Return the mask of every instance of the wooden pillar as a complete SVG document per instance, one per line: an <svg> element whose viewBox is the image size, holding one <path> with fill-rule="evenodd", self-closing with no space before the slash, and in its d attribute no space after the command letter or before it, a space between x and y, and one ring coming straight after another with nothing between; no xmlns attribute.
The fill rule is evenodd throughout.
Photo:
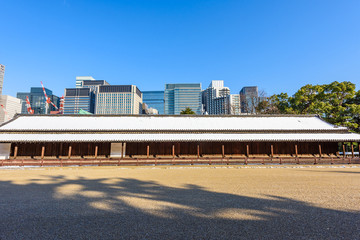
<svg viewBox="0 0 360 240"><path fill-rule="evenodd" d="M96 145L95 148L95 159L97 159L98 153L98 145Z"/></svg>
<svg viewBox="0 0 360 240"><path fill-rule="evenodd" d="M148 143L147 148L147 157L149 160L150 151L150 147Z"/></svg>
<svg viewBox="0 0 360 240"><path fill-rule="evenodd" d="M295 155L297 164L299 164L298 151L298 147L296 143L295 146Z"/></svg>
<svg viewBox="0 0 360 240"><path fill-rule="evenodd" d="M342 143L343 153L343 158L344 160L346 155L345 150L345 145L346 144Z"/></svg>
<svg viewBox="0 0 360 240"><path fill-rule="evenodd" d="M354 157L354 146L352 141L351 145L352 157L353 159Z"/></svg>
<svg viewBox="0 0 360 240"><path fill-rule="evenodd" d="M18 152L18 145L15 145L14 150L14 159L16 159Z"/></svg>
<svg viewBox="0 0 360 240"><path fill-rule="evenodd" d="M319 144L319 153L320 159L322 156L322 151L321 144Z"/></svg>
<svg viewBox="0 0 360 240"><path fill-rule="evenodd" d="M249 150L249 146L247 143L246 148L246 157L245 164L247 165L248 164Z"/></svg>
<svg viewBox="0 0 360 240"><path fill-rule="evenodd" d="M121 159L123 159L126 155L126 143L125 141L122 145L122 150Z"/></svg>
<svg viewBox="0 0 360 240"><path fill-rule="evenodd" d="M41 157L42 161L44 158L45 150L45 146L42 146Z"/></svg>
<svg viewBox="0 0 360 240"><path fill-rule="evenodd" d="M200 147L198 143L197 145L197 158L199 161L200 153Z"/></svg>
<svg viewBox="0 0 360 240"><path fill-rule="evenodd" d="M72 147L70 144L68 151L68 159L72 158L71 157Z"/></svg>
<svg viewBox="0 0 360 240"><path fill-rule="evenodd" d="M222 158L226 157L225 156L225 149L223 144L222 146Z"/></svg>
<svg viewBox="0 0 360 240"><path fill-rule="evenodd" d="M273 145L271 143L271 158L273 158L274 152Z"/></svg>
<svg viewBox="0 0 360 240"><path fill-rule="evenodd" d="M172 148L172 157L175 158L175 145L173 143Z"/></svg>

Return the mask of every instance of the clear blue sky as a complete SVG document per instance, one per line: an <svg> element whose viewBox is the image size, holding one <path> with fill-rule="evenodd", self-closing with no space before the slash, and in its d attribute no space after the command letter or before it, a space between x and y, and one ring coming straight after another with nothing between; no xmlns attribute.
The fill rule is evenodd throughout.
<svg viewBox="0 0 360 240"><path fill-rule="evenodd" d="M113 84L136 84L142 90L164 90L164 83L201 82L204 89L208 86L211 80L223 79L233 94L238 92L244 86L256 85L270 94L284 92L292 94L300 87L308 83L319 84L335 81L350 81L357 84L357 90L360 84L360 0L282 0L253 1L243 0L121 0L114 1L108 0L0 0L0 63L6 65L4 93L15 96L17 91L29 91L31 86L40 86L40 80L57 94L62 95L65 87L75 87L75 76L90 75L97 79L104 79Z"/></svg>

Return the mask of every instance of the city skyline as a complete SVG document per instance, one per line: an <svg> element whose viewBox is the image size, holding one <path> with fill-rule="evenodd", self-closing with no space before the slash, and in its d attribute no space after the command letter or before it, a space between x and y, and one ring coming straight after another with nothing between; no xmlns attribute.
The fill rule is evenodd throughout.
<svg viewBox="0 0 360 240"><path fill-rule="evenodd" d="M73 87L73 76L92 76L97 79L105 79L115 85L135 84L148 91L163 89L166 83L202 83L206 86L212 79L222 79L227 82L227 86L237 92L243 86L257 86L269 94L284 92L291 94L305 84L322 84L337 81L350 81L359 84L360 74L360 35L356 23L360 21L360 2L356 1L304 1L298 2L280 1L254 1L250 2L234 1L105 1L76 2L72 1L42 1L32 2L21 0L3 2L0 21L4 23L0 40L0 63L6 66L6 73L4 81L4 94L15 96L17 91L25 91L43 81L49 89L54 89L54 94L62 96L64 88ZM96 12L96 18L89 18L87 12Z"/></svg>

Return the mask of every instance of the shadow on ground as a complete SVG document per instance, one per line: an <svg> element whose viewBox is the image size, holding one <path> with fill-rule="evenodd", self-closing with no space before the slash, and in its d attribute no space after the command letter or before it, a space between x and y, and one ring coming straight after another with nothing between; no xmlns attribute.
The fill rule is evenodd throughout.
<svg viewBox="0 0 360 240"><path fill-rule="evenodd" d="M0 181L0 239L360 239L360 213L331 210L312 206L300 201L274 196L266 196L266 198L255 198L209 191L197 185L188 185L178 188L161 185L155 182L146 182L135 179L114 178L98 179L88 179L84 178L68 179L64 176L47 177L43 179L33 179L28 182L15 184L7 181Z"/></svg>

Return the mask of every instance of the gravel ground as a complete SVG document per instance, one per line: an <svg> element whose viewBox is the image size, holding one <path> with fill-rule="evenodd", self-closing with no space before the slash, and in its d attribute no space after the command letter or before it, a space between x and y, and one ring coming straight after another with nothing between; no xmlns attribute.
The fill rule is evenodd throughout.
<svg viewBox="0 0 360 240"><path fill-rule="evenodd" d="M110 167L27 168L0 169L0 239L184 239L360 239L360 165L334 167L330 166L314 167L200 167L137 167L132 168Z"/></svg>

